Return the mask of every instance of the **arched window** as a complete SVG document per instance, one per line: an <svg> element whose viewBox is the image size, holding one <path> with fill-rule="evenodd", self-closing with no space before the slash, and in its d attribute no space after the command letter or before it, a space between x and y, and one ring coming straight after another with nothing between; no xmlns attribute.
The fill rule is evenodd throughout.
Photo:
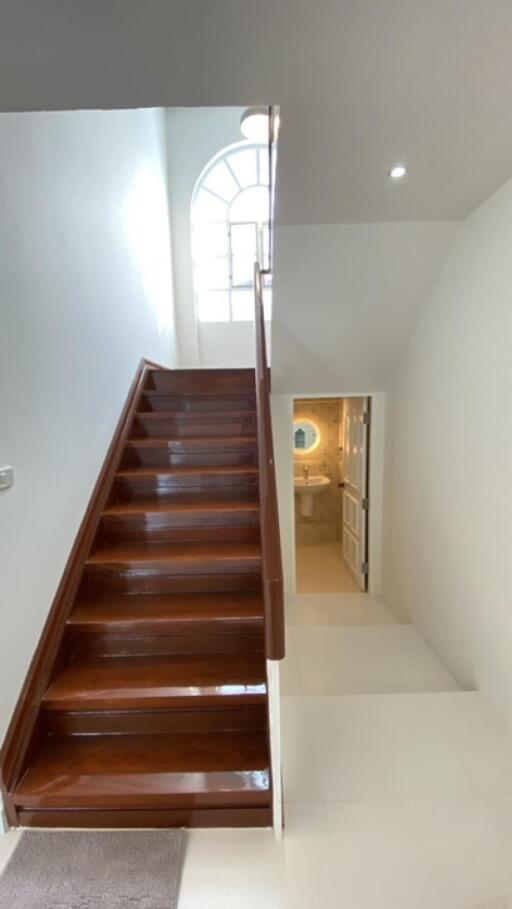
<svg viewBox="0 0 512 909"><path fill-rule="evenodd" d="M226 148L210 161L197 182L192 198L192 242L195 296L198 320L204 322L253 321L254 315L253 269L256 258L264 270L269 265L269 162L267 146L248 142L241 142ZM270 313L271 289L269 277L264 288L264 304L266 318Z"/></svg>

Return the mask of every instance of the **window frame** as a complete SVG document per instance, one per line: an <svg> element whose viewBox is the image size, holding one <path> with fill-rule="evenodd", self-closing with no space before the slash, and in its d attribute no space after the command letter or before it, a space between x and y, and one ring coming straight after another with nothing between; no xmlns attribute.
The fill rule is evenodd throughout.
<svg viewBox="0 0 512 909"><path fill-rule="evenodd" d="M250 321L246 319L234 318L234 303L233 296L252 287L252 280L244 284L234 284L233 269L232 226L254 224L256 239L256 255L264 268L265 230L267 235L267 246L271 243L270 228L270 184L262 182L262 166L260 157L261 153L269 153L266 144L249 140L243 140L225 147L210 159L198 177L193 190L191 204L191 243L194 303L196 321L203 324L240 323ZM202 220L202 225L223 225L226 237L226 254L220 253L200 258L194 237L200 223L194 216L194 208L198 195L202 190L222 202L226 208L225 219ZM233 205L243 192L256 187L262 187L268 192L268 215L266 221L230 221L230 212ZM201 263L208 259L222 259L227 261L228 283L226 287L201 287L197 275L201 273ZM229 158L243 149L256 149L256 182L243 186L229 162ZM223 197L205 184L210 174L222 160L238 188L236 194L229 199ZM228 294L228 305L227 318L208 318L201 314L200 300L201 292L209 295ZM266 296L265 318L270 319L272 284L270 274L265 279Z"/></svg>

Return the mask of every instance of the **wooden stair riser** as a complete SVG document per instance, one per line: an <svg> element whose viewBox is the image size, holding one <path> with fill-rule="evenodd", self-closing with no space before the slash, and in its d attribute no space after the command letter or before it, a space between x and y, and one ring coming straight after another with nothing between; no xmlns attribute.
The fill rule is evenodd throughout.
<svg viewBox="0 0 512 909"><path fill-rule="evenodd" d="M203 395L240 394L255 394L255 377L253 369L226 370L214 370L200 369L198 370L174 370L170 371L156 370L151 373L146 384L146 390L154 390L172 394L199 394Z"/></svg>
<svg viewBox="0 0 512 909"><path fill-rule="evenodd" d="M259 508L259 491L257 486L234 487L236 486L212 487L207 489L185 488L174 489L171 495L158 497L151 493L134 495L129 488L124 487L122 497L119 493L119 487L114 484L104 513L118 513L124 511L141 509L149 514L160 511L172 511L180 514L180 523L186 522L192 526L197 526L193 512L204 514L204 526L214 522L211 513L220 507L230 511L239 507L241 503L252 508ZM117 512L111 510L118 508ZM134 508L130 509L133 504Z"/></svg>
<svg viewBox="0 0 512 909"><path fill-rule="evenodd" d="M252 446L244 449L223 451L214 449L195 451L178 451L161 446L153 448L147 447L142 448L134 446L127 446L121 465L121 469L127 469L141 467L157 468L174 467L216 467L257 466L258 460L257 449Z"/></svg>
<svg viewBox="0 0 512 909"><path fill-rule="evenodd" d="M88 698L78 694L75 697L71 694L57 703L51 699L51 694L43 701L42 710L60 711L64 712L84 710L88 712L135 711L172 710L188 709L192 702L198 702L196 706L205 709L218 709L220 699L233 709L262 704L266 699L266 691L263 683L258 686L253 686L254 690L247 692L243 686L230 685L229 690L220 695L216 693L206 694L201 697L187 691L171 696L167 693L146 693L136 696L113 690L107 690L95 697Z"/></svg>
<svg viewBox="0 0 512 909"><path fill-rule="evenodd" d="M96 592L100 589L117 590L119 586L135 594L166 591L168 582L196 576L206 581L205 591L210 589L209 585L211 577L258 576L261 570L261 548L256 543L222 542L216 541L215 546L201 543L160 544L148 545L143 543L121 544L93 552L86 563L84 573L91 591Z"/></svg>
<svg viewBox="0 0 512 909"><path fill-rule="evenodd" d="M240 471L227 474L218 474L205 472L198 475L184 475L174 474L168 475L161 473L121 476L117 476L113 485L112 493L114 502L123 502L144 499L151 497L158 501L170 501L177 495L190 493L213 492L228 490L236 491L240 497L247 495L247 491L251 491L256 498L257 488L257 476L250 470L244 473Z"/></svg>
<svg viewBox="0 0 512 909"><path fill-rule="evenodd" d="M210 542L213 536L216 541L258 542L260 538L259 516L257 512L244 514L233 516L232 520L222 524L208 523L204 526L195 526L191 524L180 525L172 521L172 515L148 514L144 517L134 514L125 517L115 516L103 516L96 541L96 547L109 543L115 543L139 541L154 542Z"/></svg>
<svg viewBox="0 0 512 909"><path fill-rule="evenodd" d="M266 698L266 682L265 661L263 653L203 653L158 656L119 658L110 657L70 659L58 672L44 696L42 706L44 710L77 711L165 709L238 707L263 703Z"/></svg>
<svg viewBox="0 0 512 909"><path fill-rule="evenodd" d="M203 732L212 734L227 731L253 731L266 729L268 720L265 704L233 708L185 709L150 711L98 711L94 712L80 711L60 711L44 710L42 716L46 732L58 735L120 735L173 734Z"/></svg>
<svg viewBox="0 0 512 909"><path fill-rule="evenodd" d="M221 653L264 653L263 633L222 633L201 635L196 633L188 634L134 636L110 634L80 633L75 631L68 633L67 644L71 656L79 655L110 656L132 656Z"/></svg>
<svg viewBox="0 0 512 909"><path fill-rule="evenodd" d="M121 572L112 572L89 568L84 572L84 579L88 593L94 595L101 593L130 594L169 594L193 592L198 593L261 590L261 577L259 573L191 574L176 575L144 576Z"/></svg>
<svg viewBox="0 0 512 909"><path fill-rule="evenodd" d="M29 771L16 793L15 801L18 808L68 808L71 795L74 808L166 808L267 807L270 803L270 783L267 762L266 732L262 730L236 731L217 733L192 733L120 736L116 735L50 736L45 744L40 764Z"/></svg>
<svg viewBox="0 0 512 909"><path fill-rule="evenodd" d="M240 415L215 413L184 415L168 415L157 413L138 413L133 420L130 437L132 440L148 438L180 438L187 439L208 437L215 438L242 436L254 437L257 430L256 419L255 415L244 414Z"/></svg>
<svg viewBox="0 0 512 909"><path fill-rule="evenodd" d="M256 399L254 394L232 396L198 395L174 395L158 391L148 391L143 394L139 403L139 412L190 413L199 412L203 414L213 411L225 414L231 412L256 411Z"/></svg>
<svg viewBox="0 0 512 909"><path fill-rule="evenodd" d="M116 809L110 810L89 808L85 809L56 809L52 810L23 808L17 810L18 825L27 828L56 828L93 829L132 828L136 829L203 828L267 828L272 826L272 807L219 808L201 809L191 808L146 810L133 807L125 810Z"/></svg>
<svg viewBox="0 0 512 909"><path fill-rule="evenodd" d="M236 632L240 630L257 632L262 629L264 622L264 605L261 591L231 592L182 593L159 597L130 595L89 597L86 589L82 589L67 623L67 627L78 631L111 633L114 628L116 633L151 634L191 633L206 634L215 633L219 629Z"/></svg>

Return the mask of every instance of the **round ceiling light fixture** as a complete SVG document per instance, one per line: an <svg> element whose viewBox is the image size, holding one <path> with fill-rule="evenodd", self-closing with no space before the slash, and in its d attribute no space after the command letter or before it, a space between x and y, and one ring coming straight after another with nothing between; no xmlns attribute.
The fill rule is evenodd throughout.
<svg viewBox="0 0 512 909"><path fill-rule="evenodd" d="M389 177L394 180L399 180L403 178L407 173L407 167L402 164L395 164L388 172Z"/></svg>
<svg viewBox="0 0 512 909"><path fill-rule="evenodd" d="M260 142L268 142L269 138L269 130L270 124L268 107L261 106L247 108L243 113L240 120L240 127L243 136L251 141Z"/></svg>

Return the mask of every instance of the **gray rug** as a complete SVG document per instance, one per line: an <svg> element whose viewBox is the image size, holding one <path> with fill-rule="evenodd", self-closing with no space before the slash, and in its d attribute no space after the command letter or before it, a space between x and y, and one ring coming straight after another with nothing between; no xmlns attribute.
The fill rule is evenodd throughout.
<svg viewBox="0 0 512 909"><path fill-rule="evenodd" d="M176 909L186 833L182 830L160 830L156 831L70 831L64 832L42 831L28 831L24 832L0 879L0 909Z"/></svg>

